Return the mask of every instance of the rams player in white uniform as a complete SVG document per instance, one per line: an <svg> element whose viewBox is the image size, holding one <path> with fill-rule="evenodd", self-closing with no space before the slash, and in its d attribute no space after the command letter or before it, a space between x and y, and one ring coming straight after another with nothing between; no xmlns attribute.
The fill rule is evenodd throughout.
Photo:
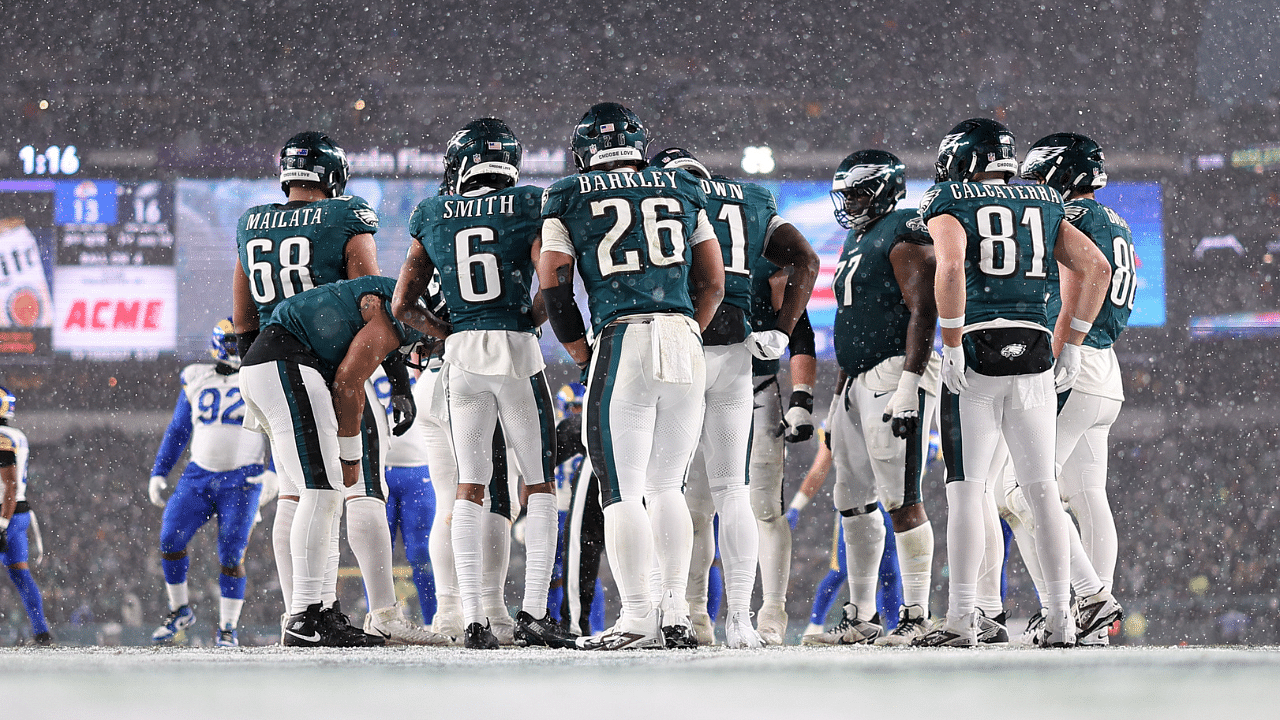
<svg viewBox="0 0 1280 720"><path fill-rule="evenodd" d="M218 363L189 365L181 371L182 390L155 460L148 488L151 503L164 509L160 538L162 563L171 613L151 636L154 643L173 643L196 621L189 600L187 577L190 561L186 548L195 534L209 519L217 516L220 600L216 644L221 647L238 646L236 630L244 600L246 581L243 558L259 505L271 500L277 491L276 474L264 467L268 445L266 436L243 429L244 403L241 398L238 371L239 363L231 320L221 320L212 332L210 353ZM170 472L188 444L192 455L167 503L162 495Z"/></svg>
<svg viewBox="0 0 1280 720"><path fill-rule="evenodd" d="M4 488L0 492L0 556L22 600L32 627L34 644L44 646L52 645L53 641L44 615L42 596L31 575L28 564L28 545L27 532L34 519L25 497L29 446L26 436L22 431L10 425L14 417L15 397L6 389L0 386L0 480Z"/></svg>

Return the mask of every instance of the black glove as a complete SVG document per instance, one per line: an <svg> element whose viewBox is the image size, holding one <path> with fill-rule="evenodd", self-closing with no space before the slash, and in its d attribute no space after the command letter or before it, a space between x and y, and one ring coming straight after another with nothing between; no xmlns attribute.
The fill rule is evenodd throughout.
<svg viewBox="0 0 1280 720"><path fill-rule="evenodd" d="M789 408L784 417L784 441L793 443L806 441L812 437L814 432L814 427L812 415L813 405L813 398L811 393L803 390L793 390L790 399Z"/></svg>
<svg viewBox="0 0 1280 720"><path fill-rule="evenodd" d="M3 528L5 529L0 529L0 553L7 552L7 528Z"/></svg>
<svg viewBox="0 0 1280 720"><path fill-rule="evenodd" d="M417 411L415 400L411 394L390 396L390 403L395 424L392 430L393 435L398 437L404 435L413 424Z"/></svg>

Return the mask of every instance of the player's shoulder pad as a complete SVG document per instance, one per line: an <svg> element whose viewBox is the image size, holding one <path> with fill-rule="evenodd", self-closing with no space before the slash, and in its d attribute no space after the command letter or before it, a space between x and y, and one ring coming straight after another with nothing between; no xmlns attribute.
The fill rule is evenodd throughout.
<svg viewBox="0 0 1280 720"><path fill-rule="evenodd" d="M1080 223L1090 214L1090 208L1085 204L1078 200L1074 200L1066 202L1064 206L1066 220L1073 225L1079 227Z"/></svg>
<svg viewBox="0 0 1280 720"><path fill-rule="evenodd" d="M200 363L196 363L183 368L180 373L180 380L184 388L196 384L215 372L215 366L208 364Z"/></svg>
<svg viewBox="0 0 1280 720"><path fill-rule="evenodd" d="M552 217L558 217L564 210L568 200L579 186L578 176L572 175L556 181L543 192L541 213L543 218Z"/></svg>
<svg viewBox="0 0 1280 720"><path fill-rule="evenodd" d="M443 216L443 202L453 196L446 196L434 195L425 198L415 205L410 217L409 232L411 236L420 240L424 238L429 224Z"/></svg>
<svg viewBox="0 0 1280 720"><path fill-rule="evenodd" d="M768 189L760 185L754 183L742 182L741 185L744 189L744 193L747 197L748 202L753 205L762 204L771 209L776 215L776 200L772 192Z"/></svg>
<svg viewBox="0 0 1280 720"><path fill-rule="evenodd" d="M914 208L904 208L893 211L892 215L897 227L896 234L897 240L914 244L929 245L933 244L932 238L929 233L927 225L925 221L918 210Z"/></svg>
<svg viewBox="0 0 1280 720"><path fill-rule="evenodd" d="M364 199L358 196L344 195L332 199L341 202L344 215L353 219L356 228L364 227L368 233L376 232L379 226L379 218L372 206Z"/></svg>
<svg viewBox="0 0 1280 720"><path fill-rule="evenodd" d="M926 221L936 215L941 214L948 204L946 198L950 197L950 193L944 195L944 191L950 187L957 184L953 181L933 184L922 196L919 207L919 216Z"/></svg>
<svg viewBox="0 0 1280 720"><path fill-rule="evenodd" d="M518 215L540 217L544 194L543 188L532 185L519 185L506 190L507 194L515 195Z"/></svg>

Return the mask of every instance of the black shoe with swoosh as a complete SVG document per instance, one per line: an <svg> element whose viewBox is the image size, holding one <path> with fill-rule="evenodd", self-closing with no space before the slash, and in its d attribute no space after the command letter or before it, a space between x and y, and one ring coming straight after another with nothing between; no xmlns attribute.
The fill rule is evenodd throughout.
<svg viewBox="0 0 1280 720"><path fill-rule="evenodd" d="M322 606L319 602L308 607L302 612L291 615L285 623L282 638L282 645L288 647L320 647L325 645L325 638L321 630L323 623Z"/></svg>

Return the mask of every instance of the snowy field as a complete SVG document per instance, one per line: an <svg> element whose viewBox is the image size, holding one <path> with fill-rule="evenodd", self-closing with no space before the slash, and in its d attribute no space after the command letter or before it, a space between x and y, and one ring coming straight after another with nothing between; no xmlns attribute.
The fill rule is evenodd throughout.
<svg viewBox="0 0 1280 720"><path fill-rule="evenodd" d="M0 689L8 716L39 718L388 718L428 717L509 718L760 718L1062 718L1096 720L1103 718L1280 718L1280 701L1270 694L1280 681L1280 648L1123 648L1040 651L1020 649L946 650L787 647L756 651L656 651L607 654L525 648L486 652L457 649L301 650L246 648L236 650L123 648L117 647L0 650Z"/></svg>

